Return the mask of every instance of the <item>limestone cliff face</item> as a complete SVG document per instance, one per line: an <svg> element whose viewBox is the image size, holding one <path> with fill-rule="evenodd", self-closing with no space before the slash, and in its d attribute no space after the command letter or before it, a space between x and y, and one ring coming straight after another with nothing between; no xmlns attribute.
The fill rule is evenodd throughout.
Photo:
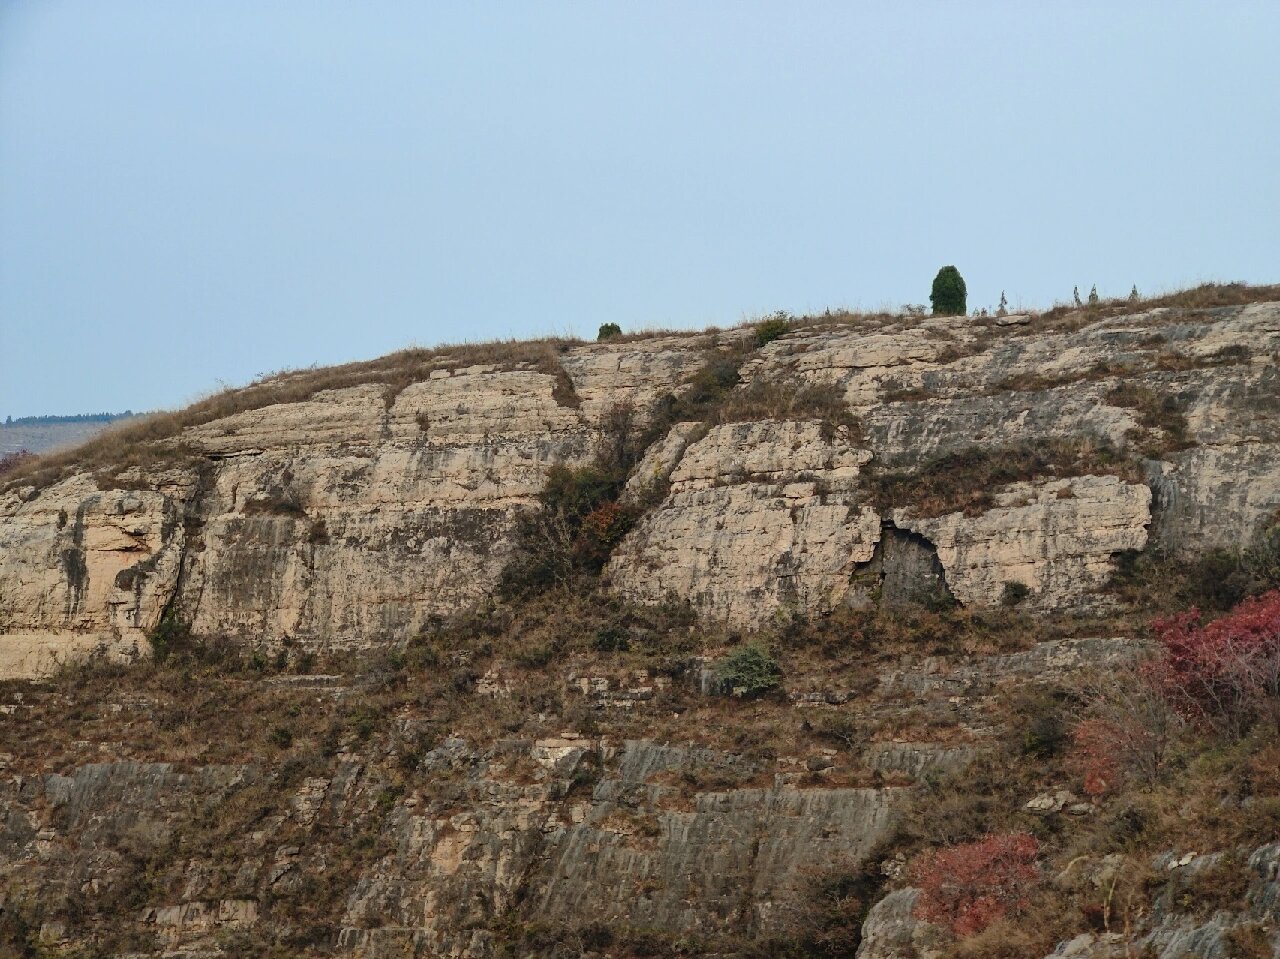
<svg viewBox="0 0 1280 959"><path fill-rule="evenodd" d="M1268 303L1206 311L1156 310L1041 331L1037 317L1002 327L965 318L838 322L802 327L745 356L738 392L763 382L836 389L857 428L813 420L680 424L658 436L634 470L630 495L660 486L657 500L613 557L609 573L619 592L652 602L673 593L714 619L757 626L780 610L819 611L868 600L867 572L879 568L886 529L909 532L940 561L947 589L964 604L996 604L1010 581L1029 587L1031 605L1096 607L1118 552L1156 547L1187 553L1246 540L1280 505L1280 305ZM664 396L681 393L705 364L739 349L740 334L708 334L567 347L538 362L471 363L450 352L407 384L394 376L213 419L161 443L190 452L164 468L104 474L86 469L45 488L12 486L0 495L0 673L37 673L59 654L104 643L127 652L173 607L200 633L327 647L401 641L432 615L461 609L491 591L510 553L516 519L536 504L551 464L587 464L601 442L601 424L620 403L643 426ZM878 470L919 470L940 452L1081 439L1141 462L1145 480L1045 474L991 492L986 512L933 515L877 505L865 477Z"/></svg>
<svg viewBox="0 0 1280 959"><path fill-rule="evenodd" d="M895 525L918 534L934 544L953 593L964 604L992 605L1000 601L1008 583L1019 583L1029 588L1033 605L1046 609L1069 608L1104 587L1114 571L1112 559L1119 552L1142 549L1147 544L1151 494L1145 485L1125 483L1113 476L1082 477L1011 484L994 491L994 506L976 518L957 512L934 518L912 518L910 508L894 510Z"/></svg>
<svg viewBox="0 0 1280 959"><path fill-rule="evenodd" d="M972 826L937 786L940 776L972 777L1021 817L1045 816L1046 836L1107 828L1112 812L1071 795L1063 766L1017 778L1050 729L1069 688L1127 668L1145 649L1111 581L1122 557L1157 549L1177 559L1246 540L1280 510L1280 303L1210 310L1013 318L848 318L805 323L760 348L744 330L582 345L460 349L284 377L113 460L87 452L59 475L0 487L0 679L46 676L60 660L104 648L119 658L148 654L147 636L164 620L211 640L158 665L102 665L0 689L0 953L21 933L24 949L143 956L269 955L391 957L758 955L772 935L789 948L840 909L846 937L826 945L872 959L942 956L949 936L917 918L901 828ZM1242 935L1274 934L1279 848L1264 835L1247 848L1160 853L1137 937L1165 959L1228 954ZM439 620L491 598L557 465L584 467L622 449L630 476L613 484L632 523L600 572L441 626ZM754 630L773 642L783 681L760 698L738 697L724 667ZM1125 956L1135 943L1073 925L1054 956ZM1074 856L1054 888L1099 887L1116 857ZM1253 814L1235 795L1188 806L1216 820ZM1187 904L1209 884L1242 891L1211 915Z"/></svg>
<svg viewBox="0 0 1280 959"><path fill-rule="evenodd" d="M857 565L870 561L880 534L880 516L874 509L858 505L857 478L872 454L853 445L847 431L836 431L827 439L819 422L757 422L720 425L686 448L669 475L670 492L616 553L609 571L616 586L626 594L656 602L669 593L688 598L700 608L739 624L757 624L782 606L825 612L841 601L849 590Z"/></svg>

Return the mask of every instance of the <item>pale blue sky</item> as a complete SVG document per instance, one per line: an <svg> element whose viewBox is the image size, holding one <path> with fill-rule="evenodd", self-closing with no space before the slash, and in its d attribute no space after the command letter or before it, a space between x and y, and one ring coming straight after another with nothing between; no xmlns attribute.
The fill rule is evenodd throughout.
<svg viewBox="0 0 1280 959"><path fill-rule="evenodd" d="M1048 305L1096 282L1104 296L1172 288L1207 280L1280 281L1280 2L879 2L463 3L230 0L0 0L0 416L174 406L213 388L277 369L375 356L406 345L550 333L593 334L603 321L635 327L727 325L763 312L923 303L936 268L954 262L969 282L971 306L993 305L1004 288L1013 304Z"/></svg>

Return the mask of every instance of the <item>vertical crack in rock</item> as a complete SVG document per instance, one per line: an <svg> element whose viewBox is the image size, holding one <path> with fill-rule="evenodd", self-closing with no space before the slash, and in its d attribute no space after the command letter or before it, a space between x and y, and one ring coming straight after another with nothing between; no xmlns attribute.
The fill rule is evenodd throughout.
<svg viewBox="0 0 1280 959"><path fill-rule="evenodd" d="M623 593L643 601L659 602L669 591L688 599L707 615L739 625L759 624L787 605L803 611L828 611L844 600L855 565L871 560L881 530L877 512L861 503L856 478L872 454L853 447L844 428L829 436L821 421L760 421L717 425L678 454L671 450L670 492L662 503L649 512L616 551L608 569L612 581Z"/></svg>

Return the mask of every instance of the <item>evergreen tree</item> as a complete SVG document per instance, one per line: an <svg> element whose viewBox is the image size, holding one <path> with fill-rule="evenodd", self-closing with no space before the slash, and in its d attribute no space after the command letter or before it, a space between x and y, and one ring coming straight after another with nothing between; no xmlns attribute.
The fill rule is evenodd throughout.
<svg viewBox="0 0 1280 959"><path fill-rule="evenodd" d="M933 282L930 300L935 315L954 315L963 316L966 312L967 291L965 282L955 266L947 265L939 270Z"/></svg>

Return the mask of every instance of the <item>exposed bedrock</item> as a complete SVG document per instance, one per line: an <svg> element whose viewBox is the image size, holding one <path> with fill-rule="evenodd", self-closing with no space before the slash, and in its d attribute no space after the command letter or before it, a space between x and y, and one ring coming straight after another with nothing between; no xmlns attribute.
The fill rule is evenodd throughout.
<svg viewBox="0 0 1280 959"><path fill-rule="evenodd" d="M740 331L549 348L540 360L468 362L464 351L445 352L409 379L370 371L370 380L215 418L161 443L171 452L155 467L112 468L99 462L44 488L12 486L0 495L0 674L29 675L43 671L61 654L104 646L127 656L171 607L201 633L320 646L352 646L404 640L430 616L457 611L491 593L512 551L518 517L535 508L552 464L587 465L602 444L601 426L616 403L629 405L643 428L659 400L682 393L708 361L741 362L742 391L761 381L835 388L851 415L835 424L825 414L739 423L694 420L659 431L633 471L626 495L648 510L612 558L608 574L621 593L650 602L674 593L715 619L757 626L779 612L819 612L843 605L946 588L963 603L999 603L1006 582L1022 582L1036 608L1096 606L1118 552L1155 546L1186 554L1245 542L1280 509L1280 303L1200 311L1156 310L1050 330L1028 324L995 328L967 318L882 318L806 326L750 351ZM998 450L1043 441L1081 444L1139 464L1147 485L1102 476L1042 474L988 493L994 504L983 513L934 516L878 507L868 478L876 470L927 471L939 454L971 449ZM916 560L885 542L885 522L918 547Z"/></svg>

